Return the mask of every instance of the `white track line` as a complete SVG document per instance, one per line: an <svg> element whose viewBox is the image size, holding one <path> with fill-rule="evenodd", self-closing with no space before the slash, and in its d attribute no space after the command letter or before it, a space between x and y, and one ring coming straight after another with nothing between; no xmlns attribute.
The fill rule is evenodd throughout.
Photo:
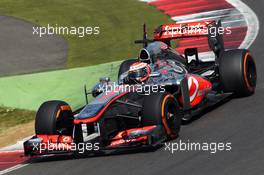
<svg viewBox="0 0 264 175"><path fill-rule="evenodd" d="M24 167L30 164L19 164L17 165L4 170L0 171L0 175L2 175L10 172Z"/></svg>
<svg viewBox="0 0 264 175"><path fill-rule="evenodd" d="M245 48L249 48L252 43L253 43L257 36L259 31L259 22L257 17L253 10L245 4L239 0L226 0L228 3L235 7L234 9L231 8L227 9L217 10L199 13L181 16L175 16L171 18L176 21L181 23L206 20L216 20L221 19L222 21L222 25L226 27L228 26L231 27L242 27L247 26L248 28L246 35L243 41L240 45L239 48L241 49ZM212 53L210 52L205 52L203 53L199 53L199 55L202 61L212 61Z"/></svg>
<svg viewBox="0 0 264 175"><path fill-rule="evenodd" d="M187 15L179 16L175 16L171 18L179 23L186 22L191 22L207 20L216 20L220 19L223 21L227 18L229 18L233 16L239 16L235 18L243 19L243 17L241 13L237 9L233 8L231 8L227 9L215 10L211 11L198 13ZM242 17L240 17L241 15Z"/></svg>
<svg viewBox="0 0 264 175"><path fill-rule="evenodd" d="M198 13L180 16L175 16L171 18L176 21L178 22L176 23L185 23L198 21L211 20L217 20L221 19L222 25L225 27L245 27L247 24L243 16L240 11L234 8L230 8L226 9L216 10L211 11ZM211 51L207 51L209 52L202 52L198 53L199 57L200 60L204 62L213 61L215 60L215 56L213 52Z"/></svg>
<svg viewBox="0 0 264 175"><path fill-rule="evenodd" d="M184 21L200 18L205 17L211 17L216 15L216 14L220 15L224 15L228 14L232 12L234 13L234 9L233 8L230 8L226 9L216 10L204 12L192 14L180 16L176 16L172 17L172 20L179 22Z"/></svg>
<svg viewBox="0 0 264 175"><path fill-rule="evenodd" d="M238 27L247 26L247 24L243 15L241 12L234 8L231 8L227 9L217 10L205 12L187 15L181 16L176 16L171 18L176 21L178 22L176 23L185 23L199 21L209 20L213 20L217 21L217 20L221 19L222 25L225 27Z"/></svg>
<svg viewBox="0 0 264 175"><path fill-rule="evenodd" d="M25 151L23 150L9 150L11 151L5 150L7 151L2 151L1 150L0 155L2 154L13 153L23 153Z"/></svg>
<svg viewBox="0 0 264 175"><path fill-rule="evenodd" d="M253 10L245 4L239 0L226 0L228 3L235 7L235 9L230 8L228 9L217 10L199 13L181 16L176 16L172 17L172 19L180 23L187 22L200 21L204 20L221 19L222 21L223 26L238 27L247 26L248 28L247 33L243 41L239 47L240 48L249 48L252 43L253 43L257 36L259 31L259 22L257 17ZM240 13L241 15L238 14Z"/></svg>
<svg viewBox="0 0 264 175"><path fill-rule="evenodd" d="M244 37L244 41L241 44L239 48L249 48L256 38L258 34L259 30L259 21L257 16L251 8L249 7L244 3L239 0L225 0L229 3L235 7L243 14L248 27L247 33L245 39Z"/></svg>
<svg viewBox="0 0 264 175"><path fill-rule="evenodd" d="M1 171L0 170L0 175L2 175L10 172L24 167L30 164L28 163L24 164L18 164L14 166ZM1 154L16 153L22 153L25 151L23 150L13 150L9 151L1 151L0 153L0 157L1 155Z"/></svg>

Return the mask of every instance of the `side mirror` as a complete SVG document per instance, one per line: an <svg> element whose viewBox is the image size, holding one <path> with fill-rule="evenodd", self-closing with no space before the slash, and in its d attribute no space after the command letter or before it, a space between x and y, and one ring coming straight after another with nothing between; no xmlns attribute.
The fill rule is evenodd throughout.
<svg viewBox="0 0 264 175"><path fill-rule="evenodd" d="M100 83L98 83L92 88L92 92L91 93L93 97L97 97L99 95L104 92L104 85Z"/></svg>
<svg viewBox="0 0 264 175"><path fill-rule="evenodd" d="M110 81L110 77L102 77L98 80L100 81L93 87L92 92L92 96L95 97L102 93L106 90L107 86L108 85Z"/></svg>
<svg viewBox="0 0 264 175"><path fill-rule="evenodd" d="M99 83L104 83L108 84L110 81L110 77L102 77L99 79Z"/></svg>

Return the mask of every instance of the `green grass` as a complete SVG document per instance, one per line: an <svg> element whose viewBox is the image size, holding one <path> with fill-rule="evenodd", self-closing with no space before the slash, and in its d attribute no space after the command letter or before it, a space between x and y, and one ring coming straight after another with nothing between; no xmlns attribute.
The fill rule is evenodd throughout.
<svg viewBox="0 0 264 175"><path fill-rule="evenodd" d="M62 100L68 102L74 110L85 104L84 87L86 83L88 91L98 80L102 75L109 76L112 80L116 80L117 73L120 62L117 62L107 63L98 65L72 69L38 73L34 74L20 75L0 78L0 85L1 89L0 94L0 134L9 128L14 126L32 121L38 108L44 101L51 100ZM92 101L91 97L88 98ZM8 107L2 107L4 106L10 106Z"/></svg>
<svg viewBox="0 0 264 175"><path fill-rule="evenodd" d="M68 63L68 67L75 67L91 65L125 59L131 57L136 57L138 53L138 50L141 45L135 45L133 40L142 38L142 24L146 21L150 37L152 34L154 28L163 23L172 22L167 16L153 7L146 4L146 3L135 0L58 0L54 1L50 0L0 0L0 15L6 15L13 16L24 19L43 26L48 26L46 24L62 26L100 26L100 35L85 36L83 39L76 36L63 35L69 44Z"/></svg>
<svg viewBox="0 0 264 175"><path fill-rule="evenodd" d="M8 106L14 108L27 109L36 111L41 104L45 101L50 100L62 100L67 102L75 109L84 105L85 104L84 87L85 83L88 90L95 85L98 81L100 77L105 76L111 77L112 80L116 80L118 70L120 62L117 62L107 63L98 65L79 68L75 68L66 70L62 70L32 74L13 76L0 78L0 85L1 89L0 94L0 106Z"/></svg>
<svg viewBox="0 0 264 175"><path fill-rule="evenodd" d="M0 106L0 134L2 133L7 129L11 127L19 124L23 124L33 120L35 117L35 112L33 111L27 110L17 109L6 107L4 107Z"/></svg>
<svg viewBox="0 0 264 175"><path fill-rule="evenodd" d="M0 134L3 134L9 128L14 126L32 121L35 117L36 112L38 108L44 101L51 100L62 100L68 102L74 110L85 104L84 87L86 83L88 91L95 84L102 75L110 76L112 80L116 80L117 71L120 63L119 61L117 62L107 63L98 65L72 69L38 73L34 74L20 75L0 78L0 85L1 89L0 94ZM91 97L88 98L92 101ZM3 107L8 106L10 107Z"/></svg>

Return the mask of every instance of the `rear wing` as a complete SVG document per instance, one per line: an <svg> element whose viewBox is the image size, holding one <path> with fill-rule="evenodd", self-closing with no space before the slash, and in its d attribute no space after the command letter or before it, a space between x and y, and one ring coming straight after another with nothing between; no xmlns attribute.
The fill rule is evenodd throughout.
<svg viewBox="0 0 264 175"><path fill-rule="evenodd" d="M213 21L205 21L201 22L196 22L184 23L180 23L164 24L158 27L154 32L154 40L169 40L183 38L191 37L195 37L208 36L208 31L211 25L212 26L215 22Z"/></svg>
<svg viewBox="0 0 264 175"><path fill-rule="evenodd" d="M142 43L144 48L147 47L148 43L150 43L156 41L161 41L169 45L171 40L178 39L197 37L207 37L208 39L208 43L210 48L215 54L218 58L222 51L224 51L223 33L226 30L222 27L220 19L219 21L204 21L198 22L180 23L164 24L155 29L153 39L148 39L147 36L146 30L146 26L144 23L143 28L143 39L141 40L136 40L135 43ZM222 33L218 32L221 31Z"/></svg>
<svg viewBox="0 0 264 175"><path fill-rule="evenodd" d="M169 44L171 40L178 39L190 38L199 37L206 37L208 38L208 42L210 49L216 54L217 58L224 49L223 34L225 30L221 25L221 21L202 21L200 22L179 23L165 24L164 24L158 27L154 32L154 41L162 41L168 44Z"/></svg>

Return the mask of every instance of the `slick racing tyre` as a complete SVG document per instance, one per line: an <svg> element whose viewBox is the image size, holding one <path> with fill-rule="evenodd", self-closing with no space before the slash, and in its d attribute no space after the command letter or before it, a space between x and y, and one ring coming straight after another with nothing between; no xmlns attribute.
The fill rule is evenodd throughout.
<svg viewBox="0 0 264 175"><path fill-rule="evenodd" d="M178 136L180 129L182 116L177 101L174 96L168 93L153 93L149 95L148 95L144 98L143 105L141 122L143 126L158 125L162 125L164 128L168 136L168 138L174 138Z"/></svg>
<svg viewBox="0 0 264 175"><path fill-rule="evenodd" d="M62 101L49 101L45 102L40 106L36 115L35 126L35 130L36 134L44 134L51 135L60 134L67 135L71 136L73 131L73 114L71 109L69 105L66 103Z"/></svg>
<svg viewBox="0 0 264 175"><path fill-rule="evenodd" d="M257 77L256 66L253 58L250 54L248 50L244 50L238 49L236 50L231 50L223 52L219 60L219 71L220 81L222 85L224 93L225 92L231 92L235 94L235 96L241 97L246 96L252 95L254 93L256 85Z"/></svg>
<svg viewBox="0 0 264 175"><path fill-rule="evenodd" d="M135 59L128 59L130 60L126 60L121 63L118 74L118 81L120 79L120 75L129 70L130 66L134 63L138 61Z"/></svg>

